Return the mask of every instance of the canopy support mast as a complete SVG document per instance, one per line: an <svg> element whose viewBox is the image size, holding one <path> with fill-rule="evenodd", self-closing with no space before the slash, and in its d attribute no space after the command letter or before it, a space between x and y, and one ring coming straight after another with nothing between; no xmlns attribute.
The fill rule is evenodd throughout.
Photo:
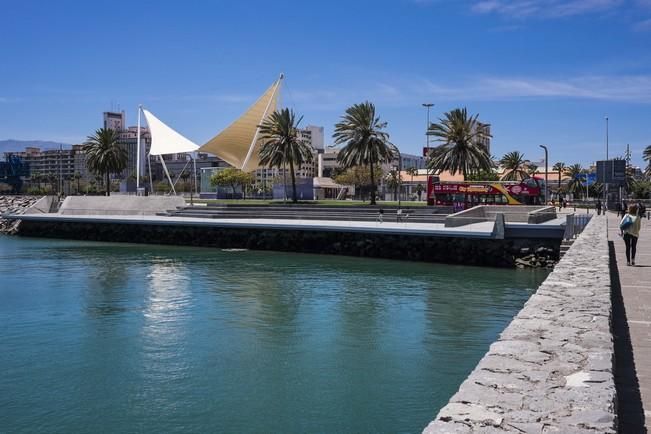
<svg viewBox="0 0 651 434"><path fill-rule="evenodd" d="M136 176L136 181L137 193L140 186L140 165L141 143L141 117L142 105L138 106L137 130L137 141Z"/></svg>
<svg viewBox="0 0 651 434"><path fill-rule="evenodd" d="M163 158L162 155L159 155L159 158L161 162L165 173L167 177L172 190L173 194L176 195L174 184L171 179L170 175Z"/></svg>

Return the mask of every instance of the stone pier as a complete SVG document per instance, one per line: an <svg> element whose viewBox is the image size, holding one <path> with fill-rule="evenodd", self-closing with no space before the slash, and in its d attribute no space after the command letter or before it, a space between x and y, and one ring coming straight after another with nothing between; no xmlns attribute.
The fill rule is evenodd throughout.
<svg viewBox="0 0 651 434"><path fill-rule="evenodd" d="M616 392L613 372L614 348L611 330L611 296L606 216L594 217L568 252L482 359L449 402L426 428L423 433L564 433L617 433L616 404Z"/></svg>

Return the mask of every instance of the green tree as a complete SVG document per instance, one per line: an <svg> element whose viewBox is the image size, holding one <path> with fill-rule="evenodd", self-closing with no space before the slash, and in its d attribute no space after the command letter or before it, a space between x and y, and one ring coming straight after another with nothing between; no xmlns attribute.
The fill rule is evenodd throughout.
<svg viewBox="0 0 651 434"><path fill-rule="evenodd" d="M375 105L367 101L352 106L347 109L340 122L335 125L335 132L333 136L335 144L345 144L338 154L338 160L344 169L356 166L369 166L371 195L370 202L371 206L376 204L376 174L375 169L378 164L391 162L395 155L395 146L389 142L389 134L383 131L387 126L387 122L382 122L376 114Z"/></svg>
<svg viewBox="0 0 651 434"><path fill-rule="evenodd" d="M435 137L437 141L442 142L440 146L435 147L429 154L428 168L437 171L449 170L453 176L460 171L466 177L473 173L481 171L490 171L494 165L486 147L482 144L483 140L491 137L477 120L478 115L469 116L465 107L464 108L453 110L444 114L443 118L437 123L432 123L429 127L427 134Z"/></svg>
<svg viewBox="0 0 651 434"><path fill-rule="evenodd" d="M188 180L190 177L190 172L187 170L183 170L183 171L180 176L183 182L183 191L186 191L187 189L187 184Z"/></svg>
<svg viewBox="0 0 651 434"><path fill-rule="evenodd" d="M566 166L564 174L570 178L568 185L568 191L581 196L582 190L582 181L584 178L583 170L580 164L574 164L567 167Z"/></svg>
<svg viewBox="0 0 651 434"><path fill-rule="evenodd" d="M528 163L526 169L528 176L532 177L536 174L538 170L538 166L534 164L530 163Z"/></svg>
<svg viewBox="0 0 651 434"><path fill-rule="evenodd" d="M595 183L589 185L588 188L589 195L593 197L602 197L603 193L603 187L604 187L602 183L595 182Z"/></svg>
<svg viewBox="0 0 651 434"><path fill-rule="evenodd" d="M499 175L495 171L491 170L479 170L481 171L474 172L468 175L465 179L468 181L482 182L493 181L499 181Z"/></svg>
<svg viewBox="0 0 651 434"><path fill-rule="evenodd" d="M651 197L651 181L646 181L637 180L633 182L631 190L631 194L634 199L647 199Z"/></svg>
<svg viewBox="0 0 651 434"><path fill-rule="evenodd" d="M302 117L297 120L293 110L286 108L271 114L260 126L260 132L263 142L260 151L260 165L264 165L280 168L288 164L290 172L292 185L292 199L293 203L297 202L296 184L295 175L295 167L300 167L301 164L312 162L313 156L311 148L298 138L298 134L297 130Z"/></svg>
<svg viewBox="0 0 651 434"><path fill-rule="evenodd" d="M359 192L360 199L365 200L365 193L371 190L372 181L371 176L371 169L367 166L355 166L342 170L338 170L336 175L334 177L335 182L342 185L354 185L356 190L356 196ZM381 178L383 175L381 167L377 164L373 170L374 176Z"/></svg>
<svg viewBox="0 0 651 434"><path fill-rule="evenodd" d="M106 196L110 196L110 174L120 174L127 167L128 157L126 150L118 143L119 139L119 133L111 129L102 128L97 130L94 135L88 136L83 148L86 155L86 160L88 168L100 176L104 175L106 184Z"/></svg>
<svg viewBox="0 0 651 434"><path fill-rule="evenodd" d="M499 163L505 169L501 179L507 181L521 180L529 177L527 170L528 163L523 154L518 151L514 151L506 154L500 159Z"/></svg>
<svg viewBox="0 0 651 434"><path fill-rule="evenodd" d="M228 167L213 174L210 179L211 186L231 187L234 196L236 195L236 186L244 186L252 181L253 177L252 175L241 170L232 167Z"/></svg>
<svg viewBox="0 0 651 434"><path fill-rule="evenodd" d="M553 166L552 170L558 172L558 190L560 191L561 189L562 175L566 169L567 166L566 166L564 162L558 162Z"/></svg>

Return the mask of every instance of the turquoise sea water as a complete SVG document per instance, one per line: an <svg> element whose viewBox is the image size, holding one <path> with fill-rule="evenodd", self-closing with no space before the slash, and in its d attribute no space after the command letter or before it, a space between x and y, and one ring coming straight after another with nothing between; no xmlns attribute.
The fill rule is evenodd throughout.
<svg viewBox="0 0 651 434"><path fill-rule="evenodd" d="M340 257L263 252L229 252L207 249L0 237L0 432L223 432L227 433L370 432L387 433L420 432L447 401L494 340L545 277L545 272L468 267Z"/></svg>

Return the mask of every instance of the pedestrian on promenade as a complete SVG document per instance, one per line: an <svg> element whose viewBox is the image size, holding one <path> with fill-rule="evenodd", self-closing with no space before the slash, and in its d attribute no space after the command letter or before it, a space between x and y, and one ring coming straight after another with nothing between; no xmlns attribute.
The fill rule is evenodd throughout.
<svg viewBox="0 0 651 434"><path fill-rule="evenodd" d="M380 208L378 212L378 215L376 219L376 222L383 223L383 216L384 212L382 208Z"/></svg>
<svg viewBox="0 0 651 434"><path fill-rule="evenodd" d="M638 208L638 215L642 218L644 218L646 213L646 209L645 205L640 201L642 200L638 200L637 204Z"/></svg>
<svg viewBox="0 0 651 434"><path fill-rule="evenodd" d="M629 207L628 213L625 214L620 223L620 228L626 247L626 257L628 266L635 265L635 260L637 243L641 226L641 219L638 214L638 206L634 204Z"/></svg>
<svg viewBox="0 0 651 434"><path fill-rule="evenodd" d="M601 215L602 205L602 204L599 198L596 203L596 208L598 216L599 215Z"/></svg>

